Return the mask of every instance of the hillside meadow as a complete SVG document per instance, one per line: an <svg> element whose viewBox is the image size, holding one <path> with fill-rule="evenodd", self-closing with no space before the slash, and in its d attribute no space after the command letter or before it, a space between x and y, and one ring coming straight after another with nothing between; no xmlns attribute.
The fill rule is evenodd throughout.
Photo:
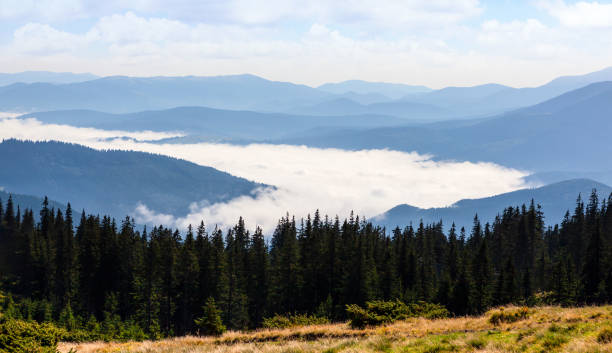
<svg viewBox="0 0 612 353"><path fill-rule="evenodd" d="M548 352L612 352L612 306L597 306L577 308L565 308L549 306L529 309L516 307L496 308L481 316L428 320L420 317L397 322L385 326L362 329L353 329L346 323L307 326L284 329L251 331L247 332L230 331L219 337L204 337L188 336L157 341L125 342L59 343L59 351L63 353L73 352L86 353L134 352L141 353L194 353L201 352L230 353L307 353L394 352Z"/></svg>

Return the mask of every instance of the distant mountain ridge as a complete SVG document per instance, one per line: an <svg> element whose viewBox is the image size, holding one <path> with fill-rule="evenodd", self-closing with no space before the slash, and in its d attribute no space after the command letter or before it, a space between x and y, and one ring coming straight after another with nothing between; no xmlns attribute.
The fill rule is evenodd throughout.
<svg viewBox="0 0 612 353"><path fill-rule="evenodd" d="M425 86L419 85L411 85L395 83L377 82L372 82L360 80L349 80L336 83L327 83L316 87L320 90L336 94L356 93L359 94L379 94L387 97L392 100L399 99L411 94L422 93L431 91L431 89Z"/></svg>
<svg viewBox="0 0 612 353"><path fill-rule="evenodd" d="M383 94L389 90L397 90L396 86L403 88L405 94L399 97L398 93L394 96L388 95L392 99L386 102L375 102L381 104L360 109L375 114L384 114L406 118L438 120L450 118L462 118L494 115L543 102L570 91L578 89L594 83L612 80L612 67L583 75L559 77L541 86L536 87L516 88L493 83L474 86L458 87L449 87L433 90L427 90L423 87L377 83L371 83L360 81L346 81L346 83L324 85L319 87L334 93L344 93L353 86L351 82L360 82L359 86L367 87L368 92ZM335 115L340 114L338 105L330 106L328 110L324 109L325 103L319 104L311 108L314 114L321 115ZM412 111L410 107L419 104L423 106L436 107L437 111L422 112ZM405 106L406 111L390 110L386 106L390 104L401 104ZM345 109L351 109L352 113L356 113L356 107L345 103ZM361 92L365 92L367 88L361 88Z"/></svg>
<svg viewBox="0 0 612 353"><path fill-rule="evenodd" d="M79 145L56 142L30 142L14 140L5 140L0 145L0 162L3 167L0 171L0 185L7 189L18 193L34 195L46 195L51 199L71 203L74 208L121 217L132 213L140 202L153 211L178 216L188 214L190 204L204 202L212 203L226 201L238 196L249 195L256 189L265 185L252 182L209 167L204 167L182 160L154 154L129 151L99 151Z"/></svg>
<svg viewBox="0 0 612 353"><path fill-rule="evenodd" d="M55 72L45 71L24 71L26 72L12 73L0 73L0 86L4 86L19 83L39 83L43 82L46 83L61 84L79 82L93 80L99 78L98 76L88 73Z"/></svg>
<svg viewBox="0 0 612 353"><path fill-rule="evenodd" d="M492 115L540 103L571 91L599 82L612 81L612 66L598 71L582 75L559 77L546 84L536 87L516 88L495 84L489 84L470 87L450 87L407 98L411 101L428 104L435 104L441 107L454 110L457 116L465 116Z"/></svg>
<svg viewBox="0 0 612 353"><path fill-rule="evenodd" d="M60 84L38 80L34 83L16 83L0 88L0 111L25 112L78 109L93 110L111 113L130 113L148 110L161 110L185 106L196 106L227 110L243 110L309 115L330 116L364 114L393 116L405 119L435 121L452 118L457 119L489 116L536 104L572 90L597 82L612 80L612 67L585 75L558 78L542 86L530 88L514 88L496 84L488 84L470 87L451 87L435 90L426 87L392 83L370 82L356 80L326 84L315 88L294 83L273 81L252 75L160 77L136 77L114 76L85 81Z"/></svg>
<svg viewBox="0 0 612 353"><path fill-rule="evenodd" d="M181 107L164 110L122 114L113 114L96 111L82 110L76 110L41 112L26 114L20 118L34 118L45 123L61 124L84 127L133 131L143 130L162 131L180 131L189 134L189 139L193 140L194 136L199 136L203 140L222 140L226 141L247 140L264 140L275 139L293 135L311 129L328 129L332 127L340 127L351 126L357 128L369 128L381 126L393 126L407 124L405 120L396 117L369 115L324 117L297 115L278 113L264 113L249 111L222 110L203 107Z"/></svg>
<svg viewBox="0 0 612 353"><path fill-rule="evenodd" d="M560 223L566 211L572 212L579 193L583 201L588 201L588 197L593 189L597 190L600 200L608 198L612 192L612 187L589 179L573 179L536 188L530 188L479 199L467 199L461 200L448 207L423 209L404 204L395 207L376 217L375 222L392 229L398 226L402 227L411 223L416 226L421 220L426 224L442 220L446 228L454 222L458 228L465 227L470 228L476 213L483 224L487 222L491 223L506 207L519 207L524 204L528 207L532 199L536 204L540 204L544 213L546 224L551 225Z"/></svg>
<svg viewBox="0 0 612 353"><path fill-rule="evenodd" d="M167 109L182 106L203 106L221 109L241 110L278 111L299 105L312 104L333 95L307 86L283 82L270 81L253 75L225 76L197 77L193 76L179 77L150 77L146 78L119 76L106 77L90 81L58 85L44 83L16 84L0 88L0 109L7 111L20 111L24 112L35 111L77 109L86 109L114 113L125 113L149 110Z"/></svg>
<svg viewBox="0 0 612 353"><path fill-rule="evenodd" d="M434 155L436 159L494 162L505 166L537 172L563 171L568 172L584 171L595 172L611 169L604 163L612 153L612 144L601 142L609 140L612 130L612 82L600 82L569 92L537 105L517 110L491 118L458 123L454 122L388 128L384 127L365 130L347 129L301 138L277 141L282 143L350 149L375 149L386 148L403 151L414 151Z"/></svg>

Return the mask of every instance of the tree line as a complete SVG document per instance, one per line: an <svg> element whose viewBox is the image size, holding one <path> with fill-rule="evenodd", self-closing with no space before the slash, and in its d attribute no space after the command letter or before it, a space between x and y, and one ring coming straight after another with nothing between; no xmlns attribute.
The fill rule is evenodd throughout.
<svg viewBox="0 0 612 353"><path fill-rule="evenodd" d="M207 229L204 222L183 232L162 226L138 229L129 216L118 223L110 217L83 213L75 220L70 204L65 211L49 208L46 199L37 218L31 210L16 210L10 197L6 204L0 203L0 292L6 298L3 312L29 320L58 322L64 326L78 326L112 321L124 322L152 337L194 333L205 302L211 297L218 306L224 326L233 329L259 328L264 318L279 314L304 314L324 316L332 320L345 320L346 306L373 300L400 300L407 303L419 301L442 304L455 315L477 314L499 304L544 302L571 305L609 302L612 296L612 197L600 202L594 190L586 204L579 196L572 214L568 211L559 225L545 226L541 207L533 204L507 208L489 223L482 223L476 215L471 229L458 229L453 225L446 233L442 223L411 225L389 231L352 215L344 220L320 215L318 211L304 219L297 220L289 215L281 218L270 237L265 237L261 229L248 230L242 218L230 229Z"/></svg>

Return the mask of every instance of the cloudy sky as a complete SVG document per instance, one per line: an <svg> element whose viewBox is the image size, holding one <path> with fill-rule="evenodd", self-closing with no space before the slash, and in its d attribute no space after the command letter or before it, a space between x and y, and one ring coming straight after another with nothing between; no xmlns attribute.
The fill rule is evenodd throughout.
<svg viewBox="0 0 612 353"><path fill-rule="evenodd" d="M324 82L357 79L422 84L435 87L496 82L516 86L539 85L559 75L585 73L612 65L612 1L526 0L311 0L307 2L294 0L177 0L171 1L151 0L121 1L117 0L1 0L0 6L0 66L4 72L39 70L90 72L100 75L211 75L251 73L271 79L317 85Z"/></svg>

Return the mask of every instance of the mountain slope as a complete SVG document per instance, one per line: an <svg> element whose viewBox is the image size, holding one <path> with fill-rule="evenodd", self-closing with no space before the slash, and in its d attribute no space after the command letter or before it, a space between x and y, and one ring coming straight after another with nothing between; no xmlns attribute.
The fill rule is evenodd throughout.
<svg viewBox="0 0 612 353"><path fill-rule="evenodd" d="M36 196L29 195L17 194L10 192L0 190L0 202L3 208L6 207L7 202L10 196L12 199L15 211L16 212L18 205L22 211L25 209L31 209L33 212L35 217L37 217L42 206L44 198ZM58 209L65 210L66 205L53 200L48 200L49 204L49 208L53 208Z"/></svg>
<svg viewBox="0 0 612 353"><path fill-rule="evenodd" d="M85 109L119 113L171 108L179 106L205 106L223 109L233 109L272 110L277 111L300 105L312 104L330 98L331 94L307 86L281 82L270 81L251 75L236 75L234 76L199 77L155 77L143 78L116 76L83 82L57 85L45 83L21 84L0 87L0 110L11 111L33 111L75 109Z"/></svg>
<svg viewBox="0 0 612 353"><path fill-rule="evenodd" d="M383 148L432 154L439 159L450 159L494 162L507 166L539 172L562 171L586 171L593 172L609 168L604 165L612 153L612 144L606 142L612 134L612 82L603 82L590 85L528 108L518 110L492 118L459 124L453 122L416 126L336 131L306 138L283 142L321 147L332 147L352 149Z"/></svg>
<svg viewBox="0 0 612 353"><path fill-rule="evenodd" d="M349 126L361 128L369 128L381 126L391 126L406 124L405 120L392 117L368 115L358 116L317 117L272 113L261 113L249 111L241 111L223 110L200 107L181 107L159 111L148 111L125 114L114 114L82 110L39 112L26 115L22 118L35 118L45 123L64 124L82 127L93 127L103 129L112 129L134 131L142 130L163 131L182 131L190 135L200 136L205 140L235 140L248 139L263 140L279 138L288 135L296 134L309 129L343 126Z"/></svg>
<svg viewBox="0 0 612 353"><path fill-rule="evenodd" d="M419 95L414 95L406 98L414 102L434 105L453 110L456 116L483 115L492 115L523 107L534 105L571 91L584 87L591 84L606 81L612 81L612 67L583 75L559 77L544 85L536 87L520 88L515 88L494 84L466 87L449 87Z"/></svg>
<svg viewBox="0 0 612 353"><path fill-rule="evenodd" d="M421 220L426 224L442 220L446 228L454 222L458 228L465 227L469 229L472 224L474 215L478 214L479 218L483 224L487 222L491 223L497 214L501 213L507 206L519 207L525 203L528 207L532 198L536 204L540 204L546 217L546 223L550 225L560 223L567 210L573 211L577 196L581 194L582 199L586 201L593 189L597 189L600 199L606 199L612 192L612 187L587 179L574 179L531 189L524 189L487 198L461 200L450 206L451 207L423 209L404 204L396 206L376 218L376 222L391 228L398 226L402 227L411 223L416 224Z"/></svg>
<svg viewBox="0 0 612 353"><path fill-rule="evenodd" d="M316 104L312 106L297 108L294 113L318 116L336 116L359 115L381 115L402 118L412 122L419 121L427 121L433 118L436 119L452 116L453 113L435 105L420 103L416 103L404 100L399 100L382 102L378 102L367 104L361 104L346 98L338 98L331 100Z"/></svg>
<svg viewBox="0 0 612 353"><path fill-rule="evenodd" d="M126 151L99 151L78 145L55 142L26 142L14 140L6 140L0 144L0 185L11 191L35 195L47 195L49 198L71 203L75 209L85 208L91 212L109 213L120 218L132 212L139 202L158 212L176 215L185 215L191 203L204 201L212 203L228 200L235 197L248 194L261 185L228 174L209 167L204 167L182 160L146 153Z"/></svg>

